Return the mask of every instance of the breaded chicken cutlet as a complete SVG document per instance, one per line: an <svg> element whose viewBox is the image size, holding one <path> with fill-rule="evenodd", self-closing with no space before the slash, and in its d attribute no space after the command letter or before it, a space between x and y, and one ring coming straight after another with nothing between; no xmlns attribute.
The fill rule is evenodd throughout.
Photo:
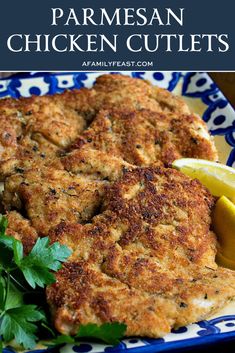
<svg viewBox="0 0 235 353"><path fill-rule="evenodd" d="M3 196L3 202L6 210L17 210L23 212L31 222L32 225L41 236L46 236L51 228L59 224L61 221L76 222L82 223L88 221L96 212L99 207L104 192L104 188L106 181L101 180L97 180L88 176L81 176L70 175L67 171L54 169L52 168L45 167L38 169L30 169L22 174L16 174L10 177L6 181Z"/></svg>
<svg viewBox="0 0 235 353"><path fill-rule="evenodd" d="M179 113L184 113L186 114L190 112L186 103L180 98L166 90L152 85L147 81L118 74L106 74L98 77L93 87L95 93L91 94L90 99L90 104L95 108L95 112L97 112L104 107L120 107L132 110L137 110L148 109L157 112L164 112L168 113L172 112Z"/></svg>
<svg viewBox="0 0 235 353"><path fill-rule="evenodd" d="M88 151L88 159L84 149L80 155L80 164L76 155L76 166L80 169L72 173L66 170L43 166L36 168L32 168L13 175L5 179L3 197L3 203L6 211L17 210L25 214L41 237L47 235L49 230L57 225L62 221L76 222L81 223L88 222L94 215L98 213L105 191L105 187L111 182L118 179L126 171L135 167L117 158L100 151L94 150L92 154ZM69 168L65 161L62 160L62 165Z"/></svg>
<svg viewBox="0 0 235 353"><path fill-rule="evenodd" d="M72 148L80 148L83 146L87 149L91 148L110 153L112 155L119 157L132 164L140 166L148 166L156 164L170 165L174 160L184 157L199 158L217 161L218 159L217 152L212 139L210 136L206 125L201 118L194 114L189 114L171 113L165 114L144 109L139 111L135 111L116 109L111 109L107 110L101 110L94 119L90 126L77 140ZM72 158L76 166L75 155L80 152L74 151ZM67 160L72 157L68 156Z"/></svg>
<svg viewBox="0 0 235 353"><path fill-rule="evenodd" d="M104 107L122 106L130 110L134 110L149 109L156 112L162 112L189 113L189 109L182 99L173 95L167 91L163 89L155 87L143 80L120 75L104 75L97 78L95 85L90 89L85 88L48 96L15 99L9 98L0 101L0 176L3 181L5 176L12 174L19 168L23 169L37 165L50 165L52 159L57 158L61 151L67 148L75 141L79 134L87 128L98 111Z"/></svg>
<svg viewBox="0 0 235 353"><path fill-rule="evenodd" d="M31 222L27 219L25 219L22 215L15 211L14 211L7 213L8 226L6 230L6 234L15 238L16 239L21 241L23 245L24 251L26 254L30 252L36 241L38 237L38 233L36 232L35 228L32 227Z"/></svg>
<svg viewBox="0 0 235 353"><path fill-rule="evenodd" d="M160 168L142 168L127 173L107 190L102 213L92 219L92 223L82 225L63 222L50 232L51 241L58 241L72 248L74 252L70 259L56 275L57 282L47 288L47 299L51 309L55 326L60 333L75 334L81 324L93 323L100 324L107 322L124 322L127 326L127 336L135 335L153 337L161 337L174 328L203 319L220 308L235 295L235 273L229 270L218 269L215 262L216 244L215 235L210 231L211 221L210 216L214 201L208 191L196 180L192 180L175 170Z"/></svg>

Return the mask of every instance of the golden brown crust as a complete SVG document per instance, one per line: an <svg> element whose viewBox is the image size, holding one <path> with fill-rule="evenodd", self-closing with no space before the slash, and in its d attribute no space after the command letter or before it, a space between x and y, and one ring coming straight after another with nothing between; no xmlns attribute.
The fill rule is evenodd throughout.
<svg viewBox="0 0 235 353"><path fill-rule="evenodd" d="M108 110L101 110L90 126L80 137L76 142L73 147L78 148L82 146L99 150L124 159L129 163L140 166L149 166L155 164L162 164L169 165L176 159L184 157L199 158L211 160L218 160L218 155L207 129L206 125L196 114L185 115L174 113L165 114L146 110L135 111L116 109L110 109Z"/></svg>
<svg viewBox="0 0 235 353"><path fill-rule="evenodd" d="M47 296L53 315L56 328L63 333L75 333L80 324L91 322L99 324L106 322L120 321L127 324L127 335L146 335L150 337L160 337L169 332L172 327L176 327L200 320L219 308L228 300L235 295L235 281L234 272L218 269L215 262L216 244L216 237L210 230L210 215L214 200L207 190L197 181L193 181L177 171L163 168L138 168L125 174L122 178L107 189L102 214L94 217L92 223L84 225L62 223L49 233L51 241L58 241L72 248L74 252L69 261L57 275L57 282L47 289Z"/></svg>
<svg viewBox="0 0 235 353"><path fill-rule="evenodd" d="M204 262L204 253L207 264L210 258L214 263L215 245L215 237L210 231L210 224L211 222L210 213L214 203L214 200L208 191L196 180L191 180L175 170L160 168L153 169L149 168L139 168L131 172L125 174L124 178L115 183L107 190L104 205L104 209L115 213L122 222L127 221L129 225L129 230L124 233L118 242L126 247L136 239L136 231L138 231L143 241L143 247L147 249L151 248L151 254L159 256L165 256L171 248L174 259L178 256L184 261L194 262L200 264ZM169 253L168 257L169 261L174 260Z"/></svg>
<svg viewBox="0 0 235 353"><path fill-rule="evenodd" d="M129 245L139 251L149 256L168 257L169 263L172 267L177 257L184 267L190 263L205 264L213 267L216 248L216 241L215 236L210 230L211 219L210 215L214 200L208 191L196 180L192 180L176 170L164 168L137 168L137 169L125 172L121 179L106 187L104 199L102 203L102 213L93 218L93 222L84 226L78 225L78 230L74 232L75 236L81 232L83 237L93 238L94 229L96 239L109 239L111 233L122 248L129 249ZM57 236L62 243L64 234L72 234L67 221L65 225L61 226L52 233L54 242ZM77 241L75 237L72 242L76 258ZM168 253L170 248L173 253Z"/></svg>
<svg viewBox="0 0 235 353"><path fill-rule="evenodd" d="M23 218L18 212L14 211L7 213L8 225L6 232L7 235L12 236L16 239L21 241L23 243L24 251L27 254L32 248L36 241L38 237L36 230L32 227L29 220Z"/></svg>
<svg viewBox="0 0 235 353"><path fill-rule="evenodd" d="M97 93L95 97L96 101L96 106L100 106L98 110L102 107L112 108L113 107L132 110L148 109L157 112L161 112L190 113L188 106L182 99L161 88L157 88L144 80L133 78L118 74L106 74L98 77L93 88Z"/></svg>
<svg viewBox="0 0 235 353"><path fill-rule="evenodd" d="M173 296L168 291L160 294L156 293L150 293L143 287L139 290L125 284L120 281L105 274L95 267L90 266L83 262L78 260L64 265L57 275L57 282L51 286L47 288L47 298L54 316L54 324L59 332L67 334L76 334L80 324L95 323L99 325L105 322L124 322L127 326L126 336L161 337L169 333L171 329L204 319L225 305L227 301L231 300L235 292L234 275L232 271L220 269L216 271L209 270L201 271L197 268L190 278L179 280Z"/></svg>
<svg viewBox="0 0 235 353"><path fill-rule="evenodd" d="M81 222L88 221L96 212L99 207L104 191L104 186L106 182L101 180L96 180L88 177L71 175L66 171L43 167L39 169L30 169L20 174L15 174L5 180L5 189L3 195L3 202L6 209L16 208L20 211L24 210L35 228L41 236L47 234L50 228L55 226L62 221L75 222Z"/></svg>
<svg viewBox="0 0 235 353"><path fill-rule="evenodd" d="M0 101L0 179L15 173L15 168L25 168L42 165L51 165L52 161L59 166L58 158L62 150L68 147L87 126L87 122L86 118L87 114L86 109L89 109L89 105L85 104L88 91L87 89L69 91L62 94L58 94L51 96L47 96L16 99L4 99Z"/></svg>
<svg viewBox="0 0 235 353"><path fill-rule="evenodd" d="M91 148L87 145L78 149L76 149L62 157L60 161L63 166L67 171L77 174L87 175L90 177L111 181L117 180L125 171L130 170L135 168L135 166L130 164L114 154L99 150Z"/></svg>
<svg viewBox="0 0 235 353"><path fill-rule="evenodd" d="M50 165L51 160L58 159L61 150L68 148L77 138L81 132L85 130L93 119L95 115L100 109L104 107L122 106L129 110L133 109L138 110L145 108L153 111L180 112L189 113L187 105L179 98L164 90L154 87L142 80L120 75L103 75L97 79L96 83L93 88L89 89L84 88L79 90L67 91L61 94L57 94L50 96L24 98L16 99L8 98L0 101L0 177L1 179L15 172L15 168L27 168L34 165ZM44 140L46 144L41 144L38 140ZM45 155L43 159L39 155Z"/></svg>

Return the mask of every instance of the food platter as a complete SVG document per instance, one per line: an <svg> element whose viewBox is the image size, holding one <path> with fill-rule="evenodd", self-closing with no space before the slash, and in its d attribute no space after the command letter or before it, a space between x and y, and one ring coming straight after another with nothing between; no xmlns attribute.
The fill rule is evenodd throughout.
<svg viewBox="0 0 235 353"><path fill-rule="evenodd" d="M148 80L153 84L167 89L183 97L191 109L200 115L207 124L211 133L214 137L219 154L220 161L230 166L235 167L235 112L230 104L209 76L205 73L181 72L124 72L122 73L135 77ZM231 303L222 311L206 321L202 321L182 328L169 334L162 339L156 339L134 338L124 339L117 347L112 347L104 344L84 341L78 346L69 345L65 346L60 349L60 353L81 352L94 352L98 353L107 352L126 352L135 353L172 351L184 347L195 347L228 339L235 338L235 304ZM88 73L84 72L58 73L35 73L20 73L10 78L0 81L0 97L28 97L34 94L39 95L58 93L62 92L67 89L86 87L91 87L97 77L105 72ZM42 351L46 349L40 343L34 351ZM8 348L3 351L8 352Z"/></svg>

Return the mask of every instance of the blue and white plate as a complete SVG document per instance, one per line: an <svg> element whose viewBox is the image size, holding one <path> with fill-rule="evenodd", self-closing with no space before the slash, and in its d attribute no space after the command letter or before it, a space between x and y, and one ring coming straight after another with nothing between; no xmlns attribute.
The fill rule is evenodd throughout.
<svg viewBox="0 0 235 353"><path fill-rule="evenodd" d="M207 124L211 133L214 137L219 153L220 161L230 166L235 167L235 112L230 104L216 85L206 73L178 72L120 72L130 76L148 80L153 84L167 89L183 97L194 112L198 113ZM180 352L183 347L200 347L208 344L230 339L235 337L235 304L231 303L219 313L205 321L202 321L173 331L162 339L148 339L132 338L123 340L118 346L114 347L99 343L83 342L78 346L68 345L60 349L60 353L70 353L74 352L87 353L101 353L105 352L110 353L148 353L169 352L177 350ZM0 80L0 97L28 97L34 94L39 95L59 93L67 89L86 87L91 87L97 77L105 72L87 73L83 72L61 73L44 73L32 72L18 74L8 79ZM43 346L38 345L34 352L41 353L46 351ZM5 353L13 352L13 350L4 349Z"/></svg>

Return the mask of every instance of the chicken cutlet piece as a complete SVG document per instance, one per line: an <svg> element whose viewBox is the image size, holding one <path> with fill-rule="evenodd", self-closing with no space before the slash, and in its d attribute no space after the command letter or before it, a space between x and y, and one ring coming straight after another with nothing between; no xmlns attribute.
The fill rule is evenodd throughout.
<svg viewBox="0 0 235 353"><path fill-rule="evenodd" d="M125 172L133 169L137 167L112 154L104 151L93 149L89 145L85 145L85 146L68 153L61 157L60 162L64 169L75 174L79 174L86 175L93 178L110 181L115 181Z"/></svg>
<svg viewBox="0 0 235 353"><path fill-rule="evenodd" d="M121 249L134 250L150 257L157 257L163 261L165 266L172 268L177 265L177 261L182 264L184 272L185 267L193 262L199 265L212 267L216 266L214 262L217 241L214 233L210 231L211 219L210 214L214 204L214 198L204 186L197 180L193 180L174 169L158 167L159 168L137 168L133 170L124 172L123 176L112 184L106 184L105 197L102 202L101 213L93 218L92 224L78 225L83 237L87 238L110 239L119 245ZM74 245L73 250L76 259L81 249L74 237ZM52 232L51 236L55 235L62 243L64 237L60 238L60 225L58 231ZM99 235L90 236L93 231ZM76 234L75 230L70 234ZM67 232L62 231L62 235Z"/></svg>
<svg viewBox="0 0 235 353"><path fill-rule="evenodd" d="M54 143L66 148L73 138L75 133L83 131L92 120L97 112L104 106L112 107L115 105L120 108L120 104L126 107L138 110L143 109L149 109L155 111L160 111L186 113L190 112L186 103L180 98L164 89L152 85L147 81L118 74L106 74L98 77L94 85L91 89L83 88L78 90L66 91L60 94L41 96L35 96L28 98L13 99L9 98L0 100L0 114L7 117L14 116L20 121L22 125L30 126L32 131L41 131Z"/></svg>
<svg viewBox="0 0 235 353"><path fill-rule="evenodd" d="M26 131L32 133L40 131L43 134L53 143L62 147L66 147L77 133L83 131L86 127L86 122L82 115L75 109L70 108L70 100L71 96L75 95L80 103L85 105L86 94L83 95L83 90L67 91L63 94L59 94L42 96L35 96L27 98L14 99L10 98L0 100L0 114L8 118L13 116L16 117ZM80 95L83 98L80 100Z"/></svg>
<svg viewBox="0 0 235 353"><path fill-rule="evenodd" d="M16 239L21 241L23 245L24 249L24 251L26 254L30 252L36 241L38 237L38 235L36 231L31 225L29 220L25 219L22 215L15 211L13 211L6 214L6 217L8 221L8 226L6 230L6 235L12 236Z"/></svg>
<svg viewBox="0 0 235 353"><path fill-rule="evenodd" d="M22 98L18 100L8 99L0 101L0 177L2 181L5 177L14 173L16 168L26 168L36 165L50 165L51 161L57 158L61 151L69 146L86 127L86 123L82 116L67 106L66 103L69 98L68 95L61 95L26 98Z"/></svg>
<svg viewBox="0 0 235 353"><path fill-rule="evenodd" d="M214 200L210 193L196 180L192 180L175 170L160 168L138 168L132 171L125 173L123 177L108 188L103 206L103 213L93 218L92 223L82 225L63 222L50 232L50 239L67 245L74 251L69 260L56 275L56 282L47 288L47 299L50 306L55 326L59 332L66 334L75 334L81 324L93 323L100 324L107 322L124 322L127 326L127 336L162 337L173 329L203 319L223 306L229 300L235 296L235 275L232 271L218 268L215 262L216 246L216 235L210 230L212 209Z"/></svg>
<svg viewBox="0 0 235 353"><path fill-rule="evenodd" d="M189 108L182 98L175 95L164 89L155 86L144 80L119 74L106 74L98 77L95 82L94 86L90 89L83 88L77 91L75 90L63 93L69 108L80 113L89 124L93 119L99 110L104 107L113 108L111 107L121 108L119 107L135 110L147 109L159 112L172 112L189 114L190 112Z"/></svg>
<svg viewBox="0 0 235 353"><path fill-rule="evenodd" d="M0 140L0 160L6 160L10 158L14 154L17 147L17 139L22 133L22 129L21 124L18 119L14 116L8 117L4 116L0 116L1 127Z"/></svg>
<svg viewBox="0 0 235 353"><path fill-rule="evenodd" d="M3 204L6 211L16 209L24 213L25 212L40 235L47 235L49 229L55 226L63 220L72 222L75 221L83 223L90 220L100 207L104 192L107 185L120 177L127 171L136 167L124 161L120 158L110 155L105 152L94 150L88 148L82 149L67 153L60 158L53 159L50 166L45 166L38 164L38 160L32 161L34 168L30 168L30 162L27 169L16 168L16 173L5 179L3 195Z"/></svg>
<svg viewBox="0 0 235 353"><path fill-rule="evenodd" d="M110 108L114 106L118 108L120 107L135 110L148 109L153 111L170 113L171 112L188 114L190 111L187 105L182 98L179 97L162 88L154 86L147 81L118 74L106 74L98 77L95 82L94 89L96 93L95 97L96 101L96 105L99 111L104 105Z"/></svg>
<svg viewBox="0 0 235 353"><path fill-rule="evenodd" d="M47 298L53 316L56 329L63 334L75 335L81 324L85 325L91 323L99 325L108 322L121 322L127 324L126 336L138 336L156 338L164 336L174 329L205 319L227 304L235 295L234 274L231 270L203 271L198 270L196 274L192 274L192 280L188 279L180 280L175 290L175 296L168 293L151 294L143 288L139 290L125 284L113 277L108 276L103 272L85 262L76 260L65 264L57 274L57 280L55 284L47 288Z"/></svg>
<svg viewBox="0 0 235 353"><path fill-rule="evenodd" d="M189 113L189 109L182 99L177 97L165 90L155 87L143 80L120 75L105 75L98 77L93 88L89 89L84 88L79 90L67 91L61 94L54 95L15 99L9 98L0 101L0 176L1 180L15 172L15 168L23 168L34 167L37 163L41 165L50 165L50 161L57 158L61 151L68 148L76 139L80 133L86 129L93 119L98 111L104 106L111 107L125 107L129 109L135 109L139 110L144 108L159 112L160 111ZM29 152L30 148L38 148L38 154L33 150ZM38 140L45 140L45 144L38 143ZM46 156L41 158L41 152Z"/></svg>
<svg viewBox="0 0 235 353"><path fill-rule="evenodd" d="M107 182L102 180L98 180L81 175L75 176L64 170L60 170L45 167L38 169L30 169L21 174L16 174L6 179L3 195L3 203L6 210L15 209L25 213L40 236L47 235L50 228L54 227L62 221L75 222L83 222L87 221L97 212L104 192L104 187Z"/></svg>
<svg viewBox="0 0 235 353"><path fill-rule="evenodd" d="M4 180L6 177L19 172L23 172L26 168L27 169L35 167L39 168L44 166L48 166L55 167L58 169L63 169L59 157L62 150L44 138L44 136L39 133L35 134L33 139L28 135L21 139L21 141L15 145L14 153L13 153L7 158L0 160L0 180Z"/></svg>
<svg viewBox="0 0 235 353"><path fill-rule="evenodd" d="M184 157L199 158L217 161L218 157L217 152L212 138L209 134L206 124L196 114L185 115L174 113L164 114L147 110L135 111L115 109L109 110L101 110L95 118L90 126L77 140L73 147L78 148L87 146L91 148L106 152L114 156L120 157L129 163L140 166L149 166L157 163L160 164L170 165L176 159Z"/></svg>

